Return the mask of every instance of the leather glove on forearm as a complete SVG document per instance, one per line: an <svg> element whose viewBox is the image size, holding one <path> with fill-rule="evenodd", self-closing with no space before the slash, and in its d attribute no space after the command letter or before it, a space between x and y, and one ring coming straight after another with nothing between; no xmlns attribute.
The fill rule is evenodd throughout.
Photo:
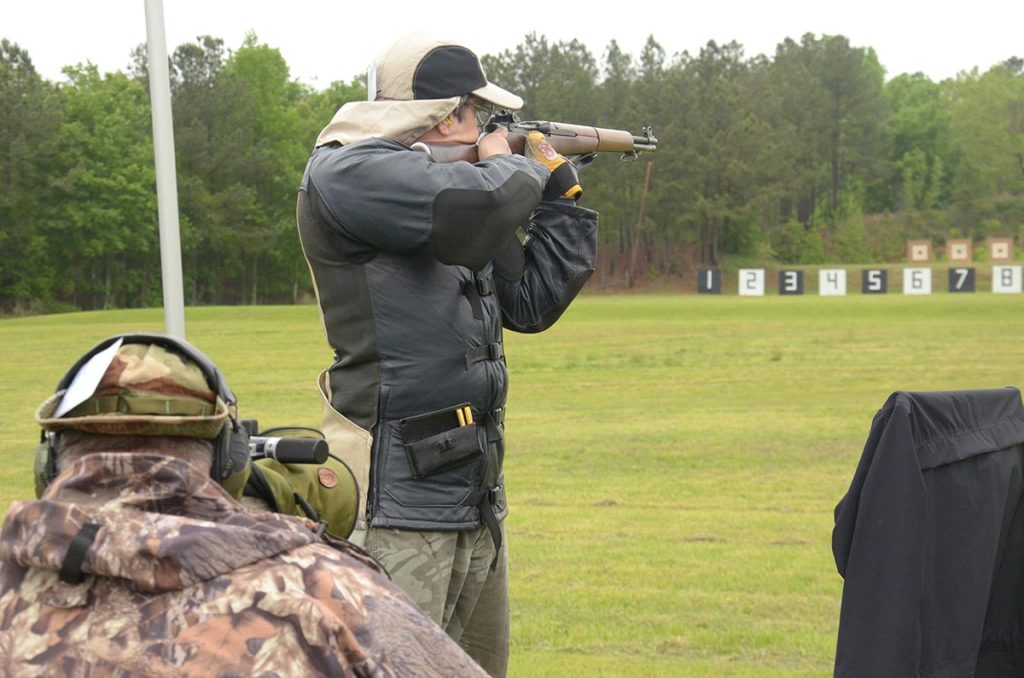
<svg viewBox="0 0 1024 678"><path fill-rule="evenodd" d="M576 200L581 196L582 192L576 168L563 156L557 153L542 133L534 131L527 134L526 156L535 160L546 166L551 173L543 194L543 200L552 200L558 198L565 198Z"/></svg>

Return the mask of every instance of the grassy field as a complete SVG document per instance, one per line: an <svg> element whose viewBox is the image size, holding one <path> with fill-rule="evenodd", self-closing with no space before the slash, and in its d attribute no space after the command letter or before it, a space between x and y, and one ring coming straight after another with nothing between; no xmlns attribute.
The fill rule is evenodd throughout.
<svg viewBox="0 0 1024 678"><path fill-rule="evenodd" d="M508 419L507 483L512 507L508 525L512 556L513 675L829 676L842 586L829 549L833 507L847 489L874 413L892 391L977 388L1024 384L1024 295L973 295L817 297L590 296L579 299L557 326L543 335L506 337L513 382ZM318 423L314 378L329 360L315 307L193 308L187 312L188 336L221 366L242 403L243 414L266 425ZM37 434L31 415L73 360L96 341L119 331L162 329L162 312L151 309L0 320L0 454L0 509L31 494L31 460Z"/></svg>

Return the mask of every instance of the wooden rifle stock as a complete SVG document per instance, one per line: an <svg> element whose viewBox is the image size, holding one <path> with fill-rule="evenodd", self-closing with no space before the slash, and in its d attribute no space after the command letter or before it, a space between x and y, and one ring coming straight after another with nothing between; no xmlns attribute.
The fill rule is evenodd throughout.
<svg viewBox="0 0 1024 678"><path fill-rule="evenodd" d="M655 152L658 140L653 136L651 127L645 127L641 135L635 135L628 131L608 129L558 122L538 121L516 122L498 124L509 129L508 142L513 154L525 154L526 136L531 131L541 132L556 151L563 156L588 156L600 152L618 152L626 159L636 158L642 152ZM472 144L450 143L433 143L426 146L433 158L440 162L453 162L461 160L473 163L478 161L477 146Z"/></svg>

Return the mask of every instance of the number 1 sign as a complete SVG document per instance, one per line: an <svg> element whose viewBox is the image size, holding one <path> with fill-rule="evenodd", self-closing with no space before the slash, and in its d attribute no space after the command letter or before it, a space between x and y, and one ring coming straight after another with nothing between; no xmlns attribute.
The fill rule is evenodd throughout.
<svg viewBox="0 0 1024 678"><path fill-rule="evenodd" d="M698 272L698 292L701 294L721 294L722 278L722 271L715 269L700 269Z"/></svg>

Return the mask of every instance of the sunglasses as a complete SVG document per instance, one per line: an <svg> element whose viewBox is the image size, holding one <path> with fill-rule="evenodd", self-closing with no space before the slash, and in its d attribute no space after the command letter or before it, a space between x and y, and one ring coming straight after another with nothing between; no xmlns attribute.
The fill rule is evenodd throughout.
<svg viewBox="0 0 1024 678"><path fill-rule="evenodd" d="M473 106L475 110L475 119L477 126L481 128L485 127L492 117L502 109L489 102L483 100L476 97L469 97L465 103Z"/></svg>

